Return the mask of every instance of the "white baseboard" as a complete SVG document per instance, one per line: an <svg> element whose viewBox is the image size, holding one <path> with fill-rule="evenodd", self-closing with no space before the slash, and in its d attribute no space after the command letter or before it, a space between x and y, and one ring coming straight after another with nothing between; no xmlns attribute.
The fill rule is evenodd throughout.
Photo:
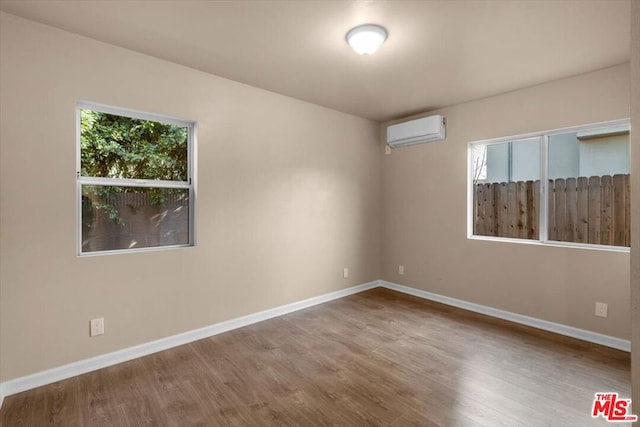
<svg viewBox="0 0 640 427"><path fill-rule="evenodd" d="M582 329L527 316L457 299L381 280L379 280L380 286L396 291L455 307L501 319L528 326L586 341L628 352L630 352L630 341Z"/></svg>
<svg viewBox="0 0 640 427"><path fill-rule="evenodd" d="M244 316L146 343L90 358L0 383L0 407L5 396L7 396L79 375L124 362L222 333L297 311L380 286L377 280L315 297Z"/></svg>
<svg viewBox="0 0 640 427"><path fill-rule="evenodd" d="M377 280L293 303L277 307L168 337L72 363L0 383L0 408L5 397L14 394L141 357L256 323L377 287L381 287L433 301L498 318L571 337L625 351L630 351L630 341L510 312L409 287L381 280Z"/></svg>

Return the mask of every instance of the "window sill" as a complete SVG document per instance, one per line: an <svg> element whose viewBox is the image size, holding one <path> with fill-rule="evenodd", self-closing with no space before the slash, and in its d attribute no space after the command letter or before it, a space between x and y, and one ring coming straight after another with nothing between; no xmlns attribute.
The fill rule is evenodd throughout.
<svg viewBox="0 0 640 427"><path fill-rule="evenodd" d="M191 248L195 247L195 244L186 244L182 245L174 245L156 246L140 248L120 249L98 251L86 252L81 252L76 255L81 258L99 256L110 255L129 254L136 253L153 252L178 249Z"/></svg>
<svg viewBox="0 0 640 427"><path fill-rule="evenodd" d="M466 237L470 240L489 241L503 243L514 243L518 244L542 246L574 249L591 250L596 250L610 252L630 253L630 248L628 247L603 245L589 244L573 243L569 242L549 241L532 240L522 239L508 238L485 236L471 235Z"/></svg>

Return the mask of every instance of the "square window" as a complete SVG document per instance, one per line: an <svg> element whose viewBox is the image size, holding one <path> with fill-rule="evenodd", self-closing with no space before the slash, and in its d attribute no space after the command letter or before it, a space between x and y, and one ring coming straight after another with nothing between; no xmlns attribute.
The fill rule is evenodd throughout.
<svg viewBox="0 0 640 427"><path fill-rule="evenodd" d="M510 238L539 239L538 215L539 209L540 157L540 137L489 144L475 144L471 151L473 158L472 162L474 218L473 225L475 235Z"/></svg>
<svg viewBox="0 0 640 427"><path fill-rule="evenodd" d="M556 134L548 136L548 203L547 216L548 240L553 241L581 243L614 246L630 246L629 175L629 139L628 126L621 129L607 127L585 131Z"/></svg>
<svg viewBox="0 0 640 427"><path fill-rule="evenodd" d="M96 105L79 103L77 107L79 132L78 169L77 173L79 225L79 254L112 251L124 251L163 247L188 246L193 245L194 199L194 187L191 175L194 123Z"/></svg>

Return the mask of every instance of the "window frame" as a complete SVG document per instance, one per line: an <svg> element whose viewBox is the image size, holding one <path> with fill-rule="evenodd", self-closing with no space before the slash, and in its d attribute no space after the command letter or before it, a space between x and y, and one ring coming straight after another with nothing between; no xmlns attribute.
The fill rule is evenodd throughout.
<svg viewBox="0 0 640 427"><path fill-rule="evenodd" d="M179 248L192 247L196 246L196 214L196 147L197 133L196 122L130 109L112 106L83 100L77 101L75 106L76 120L76 252L78 257L155 251ZM137 187L185 189L189 189L189 241L185 244L165 245L137 248L105 250L86 252L82 251L82 189L84 185ZM81 176L81 110L90 110L108 114L143 120L152 121L187 128L187 181L179 181L144 179L116 178Z"/></svg>
<svg viewBox="0 0 640 427"><path fill-rule="evenodd" d="M467 143L467 239L500 242L559 247L598 250L617 252L630 252L630 247L548 240L548 198L547 193L549 169L549 137L562 134L586 131L601 128L620 126L625 125L630 131L631 127L629 118L612 120L537 132L474 141ZM539 239L525 239L521 238L475 235L473 227L473 178L474 174L473 167L473 147L479 145L492 145L534 138L540 138L540 193L538 225L539 225Z"/></svg>

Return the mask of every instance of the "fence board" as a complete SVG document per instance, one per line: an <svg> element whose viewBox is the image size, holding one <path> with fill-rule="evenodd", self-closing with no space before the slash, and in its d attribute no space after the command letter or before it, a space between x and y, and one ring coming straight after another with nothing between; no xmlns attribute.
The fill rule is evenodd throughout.
<svg viewBox="0 0 640 427"><path fill-rule="evenodd" d="M601 212L600 207L601 200L600 193L600 176L594 176L589 178L588 189L589 204L588 211L588 243L596 244L600 244L600 216Z"/></svg>
<svg viewBox="0 0 640 427"><path fill-rule="evenodd" d="M526 199L524 208L525 210L524 215L526 219L525 235L524 236L525 239L532 239L536 229L535 225L537 216L532 213L534 205L534 189L533 191L534 181L527 181L525 184Z"/></svg>
<svg viewBox="0 0 640 427"><path fill-rule="evenodd" d="M540 228L538 225L538 220L540 209L540 181L533 182L533 200L531 206L529 210L532 213L529 217L533 219L529 223L529 229L531 230L530 237L532 239L540 239Z"/></svg>
<svg viewBox="0 0 640 427"><path fill-rule="evenodd" d="M516 186L516 182L509 182L507 185L507 204L508 226L508 237L518 237L517 226L517 207Z"/></svg>
<svg viewBox="0 0 640 427"><path fill-rule="evenodd" d="M474 201L474 229L476 234L482 235L486 235L485 224L486 224L485 211L485 188L486 188L484 184L475 184Z"/></svg>
<svg viewBox="0 0 640 427"><path fill-rule="evenodd" d="M496 215L496 205L494 196L496 188L490 184L485 184L486 188L485 192L486 200L485 207L486 213L486 217L488 221L488 225L486 227L486 235L497 236Z"/></svg>
<svg viewBox="0 0 640 427"><path fill-rule="evenodd" d="M496 192L494 193L496 200L496 206L497 220L496 224L497 226L497 235L501 237L508 237L508 211L507 188L507 183L499 183L496 187Z"/></svg>
<svg viewBox="0 0 640 427"><path fill-rule="evenodd" d="M617 246L624 246L625 242L625 232L626 222L624 209L625 203L625 175L613 175L613 210L614 208L613 217L613 223L612 228L613 232L613 244Z"/></svg>
<svg viewBox="0 0 640 427"><path fill-rule="evenodd" d="M625 235L626 221L624 208L625 204L625 179L626 175L622 175L618 174L613 176L613 224L612 228L613 232L613 244L617 246L625 246Z"/></svg>
<svg viewBox="0 0 640 427"><path fill-rule="evenodd" d="M517 220L516 218L517 228L517 237L522 238L527 238L528 231L527 228L528 219L527 216L527 183L522 181L516 183L517 214Z"/></svg>
<svg viewBox="0 0 640 427"><path fill-rule="evenodd" d="M576 178L568 178L566 181L566 228L565 241L572 242L576 242L577 214L577 182Z"/></svg>
<svg viewBox="0 0 640 427"><path fill-rule="evenodd" d="M588 214L589 210L588 209L588 178L584 177L579 177L577 180L577 189L576 193L577 207L576 242L581 243L588 243Z"/></svg>
<svg viewBox="0 0 640 427"><path fill-rule="evenodd" d="M567 241L566 234L566 196L565 179L556 179L554 182L555 215L556 236L554 240L563 241Z"/></svg>
<svg viewBox="0 0 640 427"><path fill-rule="evenodd" d="M600 206L601 210L600 221L601 221L600 228L600 244L613 245L614 242L613 237L613 205L613 194L612 177L608 175L601 177L600 193L601 197L601 201Z"/></svg>
<svg viewBox="0 0 640 427"><path fill-rule="evenodd" d="M555 211L555 191L554 182L551 180L549 180L547 186L548 184L548 225L547 223L548 231L548 240L557 240L556 218Z"/></svg>
<svg viewBox="0 0 640 427"><path fill-rule="evenodd" d="M626 174L625 181L625 203L624 207L625 211L625 222L626 226L625 237L625 246L630 247L631 242L630 239L630 225L631 221L630 208L630 176Z"/></svg>

